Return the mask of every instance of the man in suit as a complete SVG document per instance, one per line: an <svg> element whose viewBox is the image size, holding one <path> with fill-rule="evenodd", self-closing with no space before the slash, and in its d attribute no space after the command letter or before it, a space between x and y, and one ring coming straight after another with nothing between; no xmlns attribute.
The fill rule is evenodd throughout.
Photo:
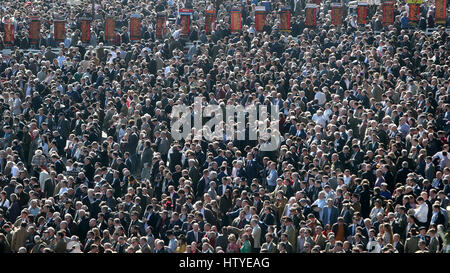
<svg viewBox="0 0 450 273"><path fill-rule="evenodd" d="M297 232L293 223L293 219L290 217L286 217L284 222L285 226L285 232L288 238L288 240L291 245L293 249L294 252L296 248L296 246Z"/></svg>
<svg viewBox="0 0 450 273"><path fill-rule="evenodd" d="M393 246L398 252L399 253L404 253L405 248L404 247L404 246L400 240L400 236L397 232L395 235L394 233L393 240Z"/></svg>
<svg viewBox="0 0 450 273"><path fill-rule="evenodd" d="M429 232L430 240L428 247L430 253L436 253L440 251L440 243L438 238L436 235L436 230L433 228L432 228L427 232Z"/></svg>
<svg viewBox="0 0 450 273"><path fill-rule="evenodd" d="M140 238L140 249L135 253L152 253L152 250L149 245L148 242L147 238L143 236L143 237Z"/></svg>
<svg viewBox="0 0 450 273"><path fill-rule="evenodd" d="M348 230L348 234L351 236L355 236L357 230L358 224L358 219L355 217L352 218L352 223L353 224L349 225Z"/></svg>
<svg viewBox="0 0 450 273"><path fill-rule="evenodd" d="M352 146L353 152L350 158L350 161L353 168L353 170L358 170L360 164L363 163L364 159L364 153L360 151L360 149L359 145L355 144Z"/></svg>
<svg viewBox="0 0 450 273"><path fill-rule="evenodd" d="M423 226L422 226L420 227L419 228L419 233L418 237L419 239L424 241L426 244L426 246L428 246L430 242L430 236L426 234L427 232L427 228Z"/></svg>
<svg viewBox="0 0 450 273"><path fill-rule="evenodd" d="M189 176L191 179L193 183L194 189L198 188L197 187L197 184L200 178L199 172L196 166L195 165L195 161L194 159L190 159L188 160L189 168Z"/></svg>
<svg viewBox="0 0 450 273"><path fill-rule="evenodd" d="M210 170L206 169L203 171L203 175L202 177L198 182L196 190L196 195L197 199L201 199L201 198L205 192L205 191L209 190L209 185L210 181L209 176L209 171Z"/></svg>
<svg viewBox="0 0 450 273"><path fill-rule="evenodd" d="M337 221L339 212L338 211L337 207L333 205L333 201L330 197L328 200L327 198L327 206L323 208L322 219L322 223L324 226L328 224L331 226L333 226Z"/></svg>
<svg viewBox="0 0 450 273"><path fill-rule="evenodd" d="M428 253L430 252L426 245L426 242L422 240L419 240L418 244L418 248L420 248L414 253Z"/></svg>
<svg viewBox="0 0 450 273"><path fill-rule="evenodd" d="M153 205L148 205L145 214L144 212L145 226L144 224L145 229L150 226L152 229L153 230L157 230L157 228L159 225L161 221L161 217L158 212L154 212L154 208Z"/></svg>
<svg viewBox="0 0 450 273"><path fill-rule="evenodd" d="M393 232L395 233L399 233L402 240L403 242L406 238L406 231L408 224L408 219L405 213L406 209L404 206L401 206L400 205L398 214L395 219L395 223L393 225Z"/></svg>
<svg viewBox="0 0 450 273"><path fill-rule="evenodd" d="M259 170L256 160L255 161L252 153L248 153L247 155L247 159L245 168L245 172L247 176L247 180L251 182L254 178L258 178Z"/></svg>
<svg viewBox="0 0 450 273"><path fill-rule="evenodd" d="M433 211L430 224L435 224L436 226L440 224L444 225L445 227L446 221L444 214L441 211L440 205L438 204L434 204L433 207Z"/></svg>
<svg viewBox="0 0 450 273"><path fill-rule="evenodd" d="M319 246L321 250L324 250L326 245L326 241L327 239L323 234L323 228L321 226L317 226L316 229L316 234L314 240L314 244Z"/></svg>
<svg viewBox="0 0 450 273"><path fill-rule="evenodd" d="M70 133L70 123L65 117L64 113L62 112L60 112L58 116L58 119L57 130L59 133L63 138L65 140L67 139Z"/></svg>
<svg viewBox="0 0 450 273"><path fill-rule="evenodd" d="M188 245L192 243L192 242L196 242L198 245L205 234L199 230L199 224L197 223L195 223L192 225L193 229L188 232L187 231L187 236L186 240Z"/></svg>
<svg viewBox="0 0 450 273"><path fill-rule="evenodd" d="M273 234L271 233L267 233L265 237L266 238L266 242L261 246L261 252L268 253L278 253L277 246L273 241Z"/></svg>
<svg viewBox="0 0 450 273"><path fill-rule="evenodd" d="M261 229L258 224L258 220L256 219L252 219L250 222L250 224L252 228L252 238L254 239L253 246L253 251L251 252L259 253L261 246L262 237L261 236Z"/></svg>
<svg viewBox="0 0 450 273"><path fill-rule="evenodd" d="M128 236L131 236L131 233L132 227L137 227L140 235L144 235L145 233L145 226L144 222L138 219L139 214L137 211L133 211L131 214L131 220L128 231Z"/></svg>

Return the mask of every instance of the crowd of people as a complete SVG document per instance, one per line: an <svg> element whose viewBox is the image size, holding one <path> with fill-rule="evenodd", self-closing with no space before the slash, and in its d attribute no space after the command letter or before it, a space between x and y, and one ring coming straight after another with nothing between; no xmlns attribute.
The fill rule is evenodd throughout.
<svg viewBox="0 0 450 273"><path fill-rule="evenodd" d="M313 1L320 5L316 27L305 27L305 1L272 1L263 32L256 32L254 20L256 1L94 1L94 12L89 44L80 41L80 17L91 14L91 1L4 1L0 2L0 16L14 19L15 43L11 46L3 44L4 24L0 24L0 48L4 53L0 57L0 253L363 253L382 253L449 252L448 218L450 167L449 142L450 116L449 91L450 39L445 27L434 23L434 1L423 1L419 24L409 22L407 1L395 1L395 23L387 26L382 25L382 8L377 1L369 1L368 24L358 26L356 13L345 0L343 26L331 26L331 1ZM278 128L271 131L280 137L278 148L270 152L260 148L265 140L235 140L228 136L209 141L204 138L176 140L172 137L172 108L182 104L191 106L199 96L207 104L224 106L278 105ZM41 16L41 37L37 45L29 45L29 15ZM128 22L132 13L142 14L141 41L130 41ZM193 12L189 37L180 36L179 8L192 8ZM58 44L53 37L52 20L55 16L66 18L66 40ZM242 8L242 31L235 34L230 32L230 12L233 5ZM104 40L104 24L106 15L115 15L117 35L112 43ZM165 39L155 39L156 13L165 11L168 16ZM279 12L282 6L291 6L291 32L281 32ZM204 32L206 9L216 9L216 26L210 36Z"/></svg>

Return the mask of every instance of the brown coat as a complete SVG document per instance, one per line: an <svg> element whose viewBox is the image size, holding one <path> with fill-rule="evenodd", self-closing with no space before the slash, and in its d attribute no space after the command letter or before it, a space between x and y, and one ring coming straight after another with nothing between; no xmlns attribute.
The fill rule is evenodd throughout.
<svg viewBox="0 0 450 273"><path fill-rule="evenodd" d="M12 241L11 248L14 252L18 252L18 251L21 247L25 247L25 242L28 235L26 228L22 227L17 230L14 233L12 237Z"/></svg>

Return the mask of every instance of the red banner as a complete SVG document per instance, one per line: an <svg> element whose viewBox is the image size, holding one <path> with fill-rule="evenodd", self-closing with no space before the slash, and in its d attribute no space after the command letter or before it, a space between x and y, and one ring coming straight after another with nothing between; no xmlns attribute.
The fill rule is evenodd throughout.
<svg viewBox="0 0 450 273"><path fill-rule="evenodd" d="M115 37L115 27L116 21L114 16L107 16L105 20L105 26L104 37L105 41L110 42L114 41Z"/></svg>
<svg viewBox="0 0 450 273"><path fill-rule="evenodd" d="M84 43L88 43L90 40L90 19L88 18L82 18L80 19L81 25L81 41Z"/></svg>
<svg viewBox="0 0 450 273"><path fill-rule="evenodd" d="M215 11L213 10L206 10L205 19L205 33L208 35L212 34L211 33L215 28Z"/></svg>
<svg viewBox="0 0 450 273"><path fill-rule="evenodd" d="M257 6L255 12L255 27L256 31L261 32L262 32L265 24L266 14L265 7L263 6Z"/></svg>
<svg viewBox="0 0 450 273"><path fill-rule="evenodd" d="M181 30L180 36L185 38L189 37L190 33L190 30L191 16L193 12L193 10L191 9L180 9L179 12L180 16Z"/></svg>
<svg viewBox="0 0 450 273"><path fill-rule="evenodd" d="M447 0L435 0L435 20L436 24L441 24L445 25L446 24L447 16Z"/></svg>
<svg viewBox="0 0 450 273"><path fill-rule="evenodd" d="M130 20L130 27L129 25L130 33L130 40L134 40L134 41L142 39L141 38L141 16L137 14L132 14Z"/></svg>
<svg viewBox="0 0 450 273"><path fill-rule="evenodd" d="M332 17L332 24L336 26L341 26L343 22L343 9L342 4L338 3L332 3L332 9L331 13Z"/></svg>
<svg viewBox="0 0 450 273"><path fill-rule="evenodd" d="M65 33L66 35L65 26L65 21L63 20L54 20L54 37L57 42L63 42L65 39Z"/></svg>
<svg viewBox="0 0 450 273"><path fill-rule="evenodd" d="M232 33L241 31L241 10L238 8L232 8L231 15L231 31Z"/></svg>
<svg viewBox="0 0 450 273"><path fill-rule="evenodd" d="M409 18L410 22L414 23L414 24L418 22L420 18L420 4L418 3L409 3Z"/></svg>
<svg viewBox="0 0 450 273"><path fill-rule="evenodd" d="M382 2L382 12L383 10L382 17L382 21L384 26L393 24L395 20L394 7L394 2L392 1Z"/></svg>
<svg viewBox="0 0 450 273"><path fill-rule="evenodd" d="M317 22L316 13L316 7L318 7L314 4L307 4L306 7L305 11L306 15L305 21L305 25L309 27L313 27L316 26Z"/></svg>
<svg viewBox="0 0 450 273"><path fill-rule="evenodd" d="M291 12L290 8L283 8L281 11L280 15L281 19L281 23L280 30L284 32L290 32L291 30L290 22L291 20Z"/></svg>
<svg viewBox="0 0 450 273"><path fill-rule="evenodd" d="M33 16L29 18L31 19L30 23L29 32L29 36L30 44L34 44L32 45L38 44L40 32L40 18L37 16Z"/></svg>
<svg viewBox="0 0 450 273"><path fill-rule="evenodd" d="M157 39L163 39L163 38L165 34L166 20L166 16L161 14L157 16L156 26L155 35Z"/></svg>
<svg viewBox="0 0 450 273"><path fill-rule="evenodd" d="M357 16L358 14L357 20L359 25L363 25L367 24L367 18L368 4L366 3L360 3L357 8Z"/></svg>
<svg viewBox="0 0 450 273"><path fill-rule="evenodd" d="M11 21L13 20L8 20L2 23L4 23L4 32L5 30L4 39L4 43L8 45L13 45L14 43L14 23Z"/></svg>

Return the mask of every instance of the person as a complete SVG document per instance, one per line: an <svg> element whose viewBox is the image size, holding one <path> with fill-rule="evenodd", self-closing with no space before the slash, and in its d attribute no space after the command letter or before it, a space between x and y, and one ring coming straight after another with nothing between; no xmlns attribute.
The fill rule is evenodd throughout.
<svg viewBox="0 0 450 273"><path fill-rule="evenodd" d="M266 241L261 247L261 252L263 251L266 253L276 253L277 251L277 246L273 241L273 236L271 233L267 233L266 236Z"/></svg>
<svg viewBox="0 0 450 273"><path fill-rule="evenodd" d="M15 231L14 232L12 236L11 246L11 250L14 252L19 252L20 249L24 247L25 247L25 241L29 234L28 233L27 228L27 224L26 222L23 222L20 224L20 228Z"/></svg>
<svg viewBox="0 0 450 273"><path fill-rule="evenodd" d="M419 250L419 237L417 236L417 232L415 228L412 228L410 231L410 238L407 239L405 243L405 248L404 252L407 253L414 253Z"/></svg>

